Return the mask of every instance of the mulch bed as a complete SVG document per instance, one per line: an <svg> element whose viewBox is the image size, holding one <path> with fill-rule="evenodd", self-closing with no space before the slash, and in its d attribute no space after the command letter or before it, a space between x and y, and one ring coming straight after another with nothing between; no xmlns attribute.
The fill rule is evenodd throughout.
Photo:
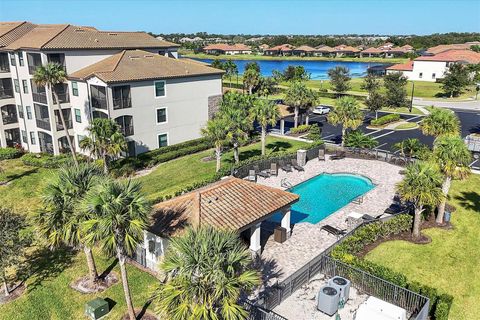
<svg viewBox="0 0 480 320"><path fill-rule="evenodd" d="M423 234L421 234L419 239L413 239L411 232L407 231L408 232L404 232L394 235L392 235L384 239L380 239L375 242L364 247L363 250L358 253L357 256L362 258L371 251L381 244L388 241L397 240L401 240L417 244L427 244L431 242L431 238ZM450 230L454 228L450 223L446 223L442 225L437 225L434 218L423 222L421 228L421 230L432 228L437 228L441 229Z"/></svg>
<svg viewBox="0 0 480 320"><path fill-rule="evenodd" d="M200 160L203 162L210 162L216 159L214 158L216 157L211 156L207 156L205 157L204 157Z"/></svg>
<svg viewBox="0 0 480 320"><path fill-rule="evenodd" d="M137 320L158 320L160 319L153 314L149 312L148 311L143 314L142 313L142 309L135 309L135 313L137 317ZM128 312L122 316L121 320L130 320L128 313Z"/></svg>
<svg viewBox="0 0 480 320"><path fill-rule="evenodd" d="M101 292L107 289L113 285L118 283L119 279L118 275L114 272L110 272L108 275L100 279L92 284L90 281L89 276L85 276L73 281L70 285L71 288L81 293L88 294Z"/></svg>
<svg viewBox="0 0 480 320"><path fill-rule="evenodd" d="M0 290L0 305L5 304L14 300L18 298L25 292L26 287L23 283L21 284L17 284L15 288L11 291L10 292L9 296L5 296L3 288L1 289Z"/></svg>

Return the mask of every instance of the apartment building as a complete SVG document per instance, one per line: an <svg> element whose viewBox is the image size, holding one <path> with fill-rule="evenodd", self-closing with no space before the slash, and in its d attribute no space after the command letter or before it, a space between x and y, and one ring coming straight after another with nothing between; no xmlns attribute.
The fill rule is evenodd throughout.
<svg viewBox="0 0 480 320"><path fill-rule="evenodd" d="M19 145L31 152L45 152L57 154L69 150L66 133L60 121L59 109L51 91L47 88L38 86L31 80L36 68L49 62L55 62L61 64L69 75L77 74L73 81L57 85L56 89L69 134L74 142L75 148L79 151L78 143L87 133L86 128L94 117L109 117L122 124L122 128L129 141L130 154L134 154L158 147L156 127L143 127L153 116L141 108L161 109L176 99L184 101L183 111L188 114L197 109L203 110L202 117L198 117L198 125L189 132L179 132L169 128L177 126L182 127L187 131L190 120L175 116L167 128L163 128L167 134L166 143L175 143L199 137L199 126L208 120L208 96L200 96L202 92L207 92L216 102L221 96L221 71L178 58L177 51L178 45L157 39L143 32L116 32L100 31L92 27L82 27L65 24L51 25L38 25L27 22L0 23L0 67L0 104L2 119L0 129L0 146L12 146ZM141 69L140 73L136 72L135 79L128 77L124 80L134 80L130 87L138 87L137 79L146 79L141 72L154 72L166 92L171 90L172 93L162 106L158 106L161 99L142 102L142 98L137 98L137 89L132 90L132 97L129 90L110 87L113 82L103 81L100 74L108 71L115 72L121 70L125 73L133 73L125 68L120 57L131 56L124 53L141 50L143 56L159 58L163 63L149 66L151 70ZM161 79L172 69L181 70L185 73L193 72L195 76L183 77L178 73L167 79ZM211 91L200 90L205 81L201 76L203 72L207 74L208 82L213 82ZM153 90L156 84L152 81L142 85ZM135 116L135 131L139 134L132 134L133 130L132 116ZM183 86L174 86L179 82L184 82ZM149 135L155 138L143 138Z"/></svg>

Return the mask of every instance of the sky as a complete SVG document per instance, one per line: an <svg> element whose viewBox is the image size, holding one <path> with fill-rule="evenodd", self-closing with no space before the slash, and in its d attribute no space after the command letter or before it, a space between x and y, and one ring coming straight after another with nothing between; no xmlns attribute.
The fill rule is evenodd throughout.
<svg viewBox="0 0 480 320"><path fill-rule="evenodd" d="M122 31L149 31L155 33L189 33L202 32L228 34L392 34L425 34L451 32L480 32L480 0L352 0L348 1L320 0L301 1L269 0L215 0L179 1L169 0L95 0L0 0L0 21L19 21L26 20L38 23L69 23L79 25L91 25L103 30Z"/></svg>

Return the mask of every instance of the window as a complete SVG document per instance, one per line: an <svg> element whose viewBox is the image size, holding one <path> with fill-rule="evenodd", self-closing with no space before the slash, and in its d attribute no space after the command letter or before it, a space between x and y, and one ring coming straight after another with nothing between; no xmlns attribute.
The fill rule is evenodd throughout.
<svg viewBox="0 0 480 320"><path fill-rule="evenodd" d="M159 134L158 137L158 142L159 148L162 147L168 146L168 134L164 133L166 134Z"/></svg>
<svg viewBox="0 0 480 320"><path fill-rule="evenodd" d="M87 136L81 135L79 135L77 136L78 140L78 145L80 145L80 142Z"/></svg>
<svg viewBox="0 0 480 320"><path fill-rule="evenodd" d="M128 85L124 85L126 86L118 86L112 87L113 107L115 109L131 108L130 86Z"/></svg>
<svg viewBox="0 0 480 320"><path fill-rule="evenodd" d="M80 109L74 109L75 115L75 120L77 123L81 123L82 122L81 119L81 113Z"/></svg>
<svg viewBox="0 0 480 320"><path fill-rule="evenodd" d="M158 108L157 110L156 108L157 124L163 123L166 123L167 121L167 109L165 108Z"/></svg>
<svg viewBox="0 0 480 320"><path fill-rule="evenodd" d="M23 52L22 54L22 52L18 52L18 56L19 64L20 66L24 66Z"/></svg>
<svg viewBox="0 0 480 320"><path fill-rule="evenodd" d="M16 93L20 93L20 87L18 79L14 79L14 83L15 91Z"/></svg>
<svg viewBox="0 0 480 320"><path fill-rule="evenodd" d="M36 143L35 132L30 132L30 140L32 145L35 145Z"/></svg>
<svg viewBox="0 0 480 320"><path fill-rule="evenodd" d="M15 59L15 55L12 53L8 54L10 55L10 62L12 66L15 66L16 64Z"/></svg>
<svg viewBox="0 0 480 320"><path fill-rule="evenodd" d="M24 117L23 109L22 105L17 105L18 113L19 118L23 119Z"/></svg>
<svg viewBox="0 0 480 320"><path fill-rule="evenodd" d="M124 115L126 116L122 116L115 118L116 123L120 126L120 129L123 135L126 136L130 136L134 134L133 119L133 117L129 115Z"/></svg>
<svg viewBox="0 0 480 320"><path fill-rule="evenodd" d="M165 88L165 81L156 81L154 82L155 88L155 97L163 97L166 95Z"/></svg>
<svg viewBox="0 0 480 320"><path fill-rule="evenodd" d="M78 96L78 84L75 80L73 83L72 81L72 93L74 96Z"/></svg>
<svg viewBox="0 0 480 320"><path fill-rule="evenodd" d="M23 143L28 143L28 141L27 132L25 130L21 130L22 139Z"/></svg>
<svg viewBox="0 0 480 320"><path fill-rule="evenodd" d="M422 78L423 77L423 73L420 72L419 74L419 78Z"/></svg>
<svg viewBox="0 0 480 320"><path fill-rule="evenodd" d="M432 73L432 79L436 79L436 74L434 73Z"/></svg>
<svg viewBox="0 0 480 320"><path fill-rule="evenodd" d="M27 80L22 80L23 93L24 92L26 94L28 94L28 84Z"/></svg>
<svg viewBox="0 0 480 320"><path fill-rule="evenodd" d="M30 106L26 106L27 119L32 119L32 111Z"/></svg>

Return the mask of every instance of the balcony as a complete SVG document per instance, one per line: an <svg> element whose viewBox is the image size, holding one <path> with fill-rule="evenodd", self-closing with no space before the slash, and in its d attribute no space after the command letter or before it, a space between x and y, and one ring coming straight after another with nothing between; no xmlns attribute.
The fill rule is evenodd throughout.
<svg viewBox="0 0 480 320"><path fill-rule="evenodd" d="M36 102L44 104L47 104L47 98L46 93L38 93L32 92L33 101Z"/></svg>
<svg viewBox="0 0 480 320"><path fill-rule="evenodd" d="M120 129L120 130L125 137L134 135L134 129L133 125L129 125L131 126L122 126Z"/></svg>
<svg viewBox="0 0 480 320"><path fill-rule="evenodd" d="M50 121L47 119L36 119L36 121L37 127L45 130L49 131L51 130Z"/></svg>
<svg viewBox="0 0 480 320"><path fill-rule="evenodd" d="M3 124L6 125L11 124L18 123L18 119L16 114L2 114L2 116Z"/></svg>
<svg viewBox="0 0 480 320"><path fill-rule="evenodd" d="M96 97L92 96L91 98L92 106L93 108L106 109L107 109L107 102L106 97Z"/></svg>
<svg viewBox="0 0 480 320"><path fill-rule="evenodd" d="M68 103L70 102L69 97L69 93L67 92L63 92L65 93L58 93L58 98L61 104L62 103ZM55 95L53 95L53 103L57 104L55 97Z"/></svg>
<svg viewBox="0 0 480 320"><path fill-rule="evenodd" d="M0 99L7 99L15 97L14 96L12 87L8 89L0 89Z"/></svg>
<svg viewBox="0 0 480 320"><path fill-rule="evenodd" d="M67 127L67 129L72 129L73 127L73 121L70 119L65 119L65 123ZM56 121L56 129L57 131L61 131L65 129L64 128L61 122L62 121L58 121L57 123Z"/></svg>
<svg viewBox="0 0 480 320"><path fill-rule="evenodd" d="M113 109L118 109L131 108L131 98L114 98L113 101Z"/></svg>
<svg viewBox="0 0 480 320"><path fill-rule="evenodd" d="M29 64L28 68L30 76L31 74L32 76L35 72L37 68L38 67L42 65L36 65L30 66Z"/></svg>
<svg viewBox="0 0 480 320"><path fill-rule="evenodd" d="M10 72L10 68L7 60L6 64L3 60L0 60L0 73L5 73Z"/></svg>

